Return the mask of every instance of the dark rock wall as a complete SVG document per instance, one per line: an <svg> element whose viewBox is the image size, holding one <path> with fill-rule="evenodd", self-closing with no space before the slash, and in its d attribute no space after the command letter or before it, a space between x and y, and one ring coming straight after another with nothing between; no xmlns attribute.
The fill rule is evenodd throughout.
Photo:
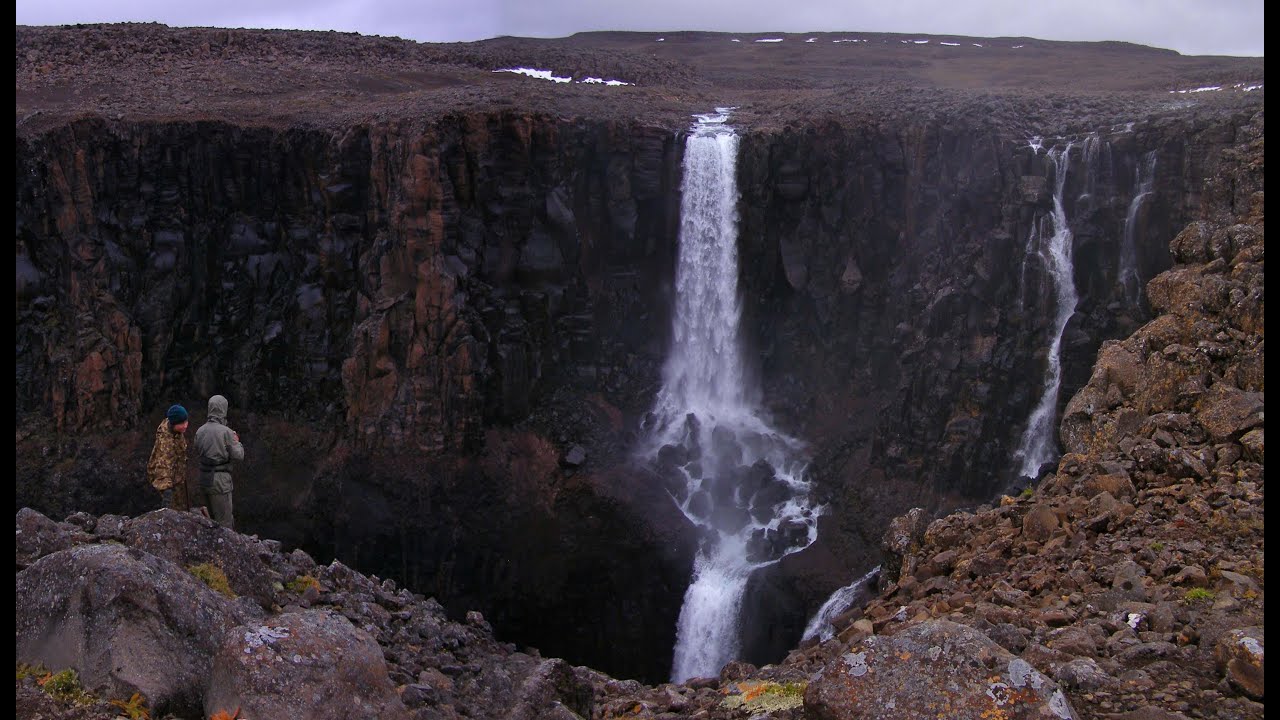
<svg viewBox="0 0 1280 720"><path fill-rule="evenodd" d="M403 124L353 128L342 136L200 124L119 125L86 120L17 147L17 419L50 413L58 430L128 427L152 410L177 400L195 403L218 391L233 405L340 425L358 447L409 446L436 453L474 446L487 422L522 419L553 380L614 390L645 370L625 366L628 354L660 358L678 207L679 147L671 133L638 127L582 124L502 114L450 118L429 126Z"/></svg>
<svg viewBox="0 0 1280 720"><path fill-rule="evenodd" d="M451 606L481 608L504 636L624 676L662 678L689 569L688 529L636 497L637 475L620 472L574 478L554 457L579 441L596 468L623 465L631 430L655 391L667 342L679 204L681 138L669 129L526 116L515 112L355 127L341 134L192 123L82 121L17 144L16 369L20 507L60 508L59 487L104 503L88 512L136 511L149 436L163 406L184 401L201 418L204 399L215 392L228 396L261 476L237 489L241 524L404 580ZM742 286L749 337L766 405L782 428L812 443L811 474L829 511L818 545L758 575L747 610L749 656L779 658L826 595L878 561L876 542L890 518L915 505L941 509L985 499L1013 479L1009 461L1042 382L1053 309L1042 267L1024 259L1029 228L1051 208L1052 168L1024 137L977 121L922 119L900 125L826 123L774 133L744 133L740 166ZM1242 119L1145 121L1100 133L1107 151L1086 167L1077 137L1065 197L1073 231L1080 305L1066 333L1062 403L1087 379L1099 343L1130 332L1148 313L1125 300L1117 282L1119 245L1141 155L1157 152L1155 191L1137 218L1142 278L1168 267L1172 233L1201 212L1200 184ZM516 440L489 430L514 425L530 429ZM518 469L491 460L536 456Z"/></svg>
<svg viewBox="0 0 1280 720"><path fill-rule="evenodd" d="M1031 410L1040 397L1054 312L1051 279L1026 249L1033 222L1052 211L1053 163L1027 139L975 121L921 121L900 126L844 126L834 123L745 137L740 172L743 293L766 399L779 424L812 443L815 458L809 473L832 513L815 546L755 576L746 606L747 654L757 662L776 660L797 640L805 622L787 610L798 603L812 612L831 592L879 562L875 539L894 515L920 505L938 511L980 501L1018 481L1012 459ZM1156 152L1155 184L1135 220L1138 263L1143 282L1171 264L1167 247L1178 229L1201 212L1201 188L1216 157L1232 142L1243 117L1215 121L1149 122L1099 132L1094 141L1102 149L1090 162L1084 154L1086 136L1044 140L1045 148L1073 143L1063 200L1073 239L1078 308L1065 333L1060 408L1087 379L1101 342L1130 333L1149 316L1144 300L1130 302L1119 283L1119 260L1129 204L1137 190L1135 167L1150 150Z"/></svg>
<svg viewBox="0 0 1280 720"><path fill-rule="evenodd" d="M456 609L482 609L507 637L626 676L664 678L690 556L675 524L661 542L645 531L647 520L609 497L626 479L561 487L560 450L533 432L516 440L486 437L486 428L526 420L560 385L573 386L592 402L541 418L537 431L563 442L588 442L586 425L603 426L591 457L620 453L626 429L619 408L648 402L668 331L681 146L672 133L645 127L560 121L512 113L352 128L341 136L305 130L276 131L216 124L80 122L17 146L17 339L18 503L58 511L142 511L156 502L142 475L154 425L168 403L184 402L199 425L207 396L220 392L231 399L231 424L244 435L248 457L236 477L239 526L404 579ZM458 457L510 460L477 468ZM574 569L590 549L602 561Z"/></svg>

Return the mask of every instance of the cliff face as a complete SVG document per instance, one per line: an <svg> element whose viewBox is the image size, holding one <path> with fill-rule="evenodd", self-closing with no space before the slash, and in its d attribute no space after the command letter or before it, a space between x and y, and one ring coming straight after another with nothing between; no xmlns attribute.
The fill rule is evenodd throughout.
<svg viewBox="0 0 1280 720"><path fill-rule="evenodd" d="M617 387L619 368L602 368L608 358L646 350L665 331L662 284L645 280L670 276L679 174L678 150L670 133L609 124L595 125L502 114L456 117L428 126L357 127L337 136L302 131L276 132L211 123L134 125L85 121L18 146L18 419L50 413L58 431L130 426L146 409L221 391L238 407L325 422L339 428L359 447L408 447L435 454L474 445L486 422L524 418L553 377L591 387Z"/></svg>
<svg viewBox="0 0 1280 720"><path fill-rule="evenodd" d="M454 607L481 608L505 636L626 676L663 677L690 561L689 530L626 453L658 382L668 334L679 203L681 135L669 128L498 112L350 127L346 131L272 130L221 123L79 121L18 142L16 368L20 507L137 512L151 501L141 474L155 415L172 401L187 404L199 422L207 395L226 394L250 452L236 510L246 526L403 580ZM761 574L747 623L776 629L747 643L756 657L778 656L796 640L806 615L854 568L875 563L877 539L890 517L922 502L937 509L985 497L1014 478L1004 471L1042 383L1053 309L1044 270L1025 251L1032 224L1052 207L1052 168L1024 137L976 120L920 120L900 126L831 123L744 135L740 165L742 292L766 403L784 428L813 445L812 474L830 510L818 545ZM1066 332L1062 402L1086 381L1098 345L1139 325L1148 311L1125 295L1117 265L1140 162L1155 153L1154 190L1133 221L1142 279L1168 267L1172 232L1201 211L1205 173L1243 118L1189 116L1100 131L1092 157L1078 137L1064 195L1075 238L1078 313ZM584 445L588 465L567 458L574 444Z"/></svg>

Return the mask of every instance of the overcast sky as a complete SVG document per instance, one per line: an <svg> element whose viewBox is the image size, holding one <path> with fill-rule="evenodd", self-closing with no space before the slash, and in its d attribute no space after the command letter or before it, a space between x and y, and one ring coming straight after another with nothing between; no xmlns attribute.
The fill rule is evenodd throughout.
<svg viewBox="0 0 1280 720"><path fill-rule="evenodd" d="M1057 40L1119 40L1173 49L1185 54L1263 56L1263 0L789 0L443 0L80 0L17 0L17 24L39 25L150 20L176 26L199 26L343 30L433 42L474 40L501 35L556 37L587 30L777 32L849 31L1032 37Z"/></svg>

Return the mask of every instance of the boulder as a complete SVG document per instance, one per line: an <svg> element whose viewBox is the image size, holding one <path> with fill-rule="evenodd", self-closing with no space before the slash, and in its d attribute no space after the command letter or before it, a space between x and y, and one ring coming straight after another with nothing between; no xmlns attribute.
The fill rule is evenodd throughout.
<svg viewBox="0 0 1280 720"><path fill-rule="evenodd" d="M52 553L70 548L74 544L86 542L92 539L78 527L65 522L59 523L30 508L22 508L16 514L16 559L17 569L25 568L38 559Z"/></svg>
<svg viewBox="0 0 1280 720"><path fill-rule="evenodd" d="M1253 699L1260 701L1264 699L1264 632L1262 627L1247 627L1233 630L1223 635L1215 645L1214 656L1218 669L1232 685Z"/></svg>
<svg viewBox="0 0 1280 720"><path fill-rule="evenodd" d="M1055 683L975 629L943 620L921 622L895 635L871 637L828 664L806 689L804 700L806 716L815 720L891 719L940 716L961 720L1001 717L1011 719L1076 718L1072 707Z"/></svg>
<svg viewBox="0 0 1280 720"><path fill-rule="evenodd" d="M40 663L49 668L74 668L84 686L112 697L128 698L135 692L143 693L154 710L181 713L199 713L202 693L217 649L226 630L252 619L245 607L222 597L175 563L135 549L113 544L83 545L47 555L17 574L15 600L17 655L18 662Z"/></svg>
<svg viewBox="0 0 1280 720"><path fill-rule="evenodd" d="M1263 424L1264 394L1260 392L1246 392L1222 382L1217 382L1198 401L1196 407L1196 418L1215 442L1223 442L1234 438L1237 434Z"/></svg>
<svg viewBox="0 0 1280 720"><path fill-rule="evenodd" d="M314 720L337 720L349 718L381 718L385 720L407 720L408 713L391 682L381 648L374 639L341 616L317 609L274 616L267 622L242 625L227 633L215 656L204 699L205 716L222 711L232 712L238 707L247 718L310 718Z"/></svg>
<svg viewBox="0 0 1280 720"><path fill-rule="evenodd" d="M274 582L282 579L271 568L265 559L271 555L269 548L254 537L243 535L192 512L178 511L166 508L154 511L128 521L122 533L124 544L167 559L183 567L206 563L218 566L226 574L229 586L237 594L251 598L265 609L271 609L275 602Z"/></svg>

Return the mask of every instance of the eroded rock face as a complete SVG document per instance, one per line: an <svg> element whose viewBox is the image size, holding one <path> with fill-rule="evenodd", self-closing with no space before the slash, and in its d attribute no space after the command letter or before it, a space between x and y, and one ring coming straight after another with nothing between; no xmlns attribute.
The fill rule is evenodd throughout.
<svg viewBox="0 0 1280 720"><path fill-rule="evenodd" d="M923 622L891 637L874 637L850 649L839 661L829 664L805 691L805 712L820 720L884 719L941 715L959 720L977 720L993 717L1074 719L1076 715L1056 683L973 628L942 620Z"/></svg>
<svg viewBox="0 0 1280 720"><path fill-rule="evenodd" d="M138 550L110 544L91 544L49 554L16 575L16 631L18 660L54 669L75 668L84 686L125 699L135 692L142 693L153 708L179 712L199 712L202 690L224 632L237 624L252 621L256 614L214 592L185 570L171 562Z"/></svg>
<svg viewBox="0 0 1280 720"><path fill-rule="evenodd" d="M228 632L213 660L203 705L206 716L239 708L245 717L302 717L328 719L372 717L406 720L409 715L389 678L381 647L366 633L354 627L346 618L322 610L277 614L265 622L239 626Z"/></svg>

